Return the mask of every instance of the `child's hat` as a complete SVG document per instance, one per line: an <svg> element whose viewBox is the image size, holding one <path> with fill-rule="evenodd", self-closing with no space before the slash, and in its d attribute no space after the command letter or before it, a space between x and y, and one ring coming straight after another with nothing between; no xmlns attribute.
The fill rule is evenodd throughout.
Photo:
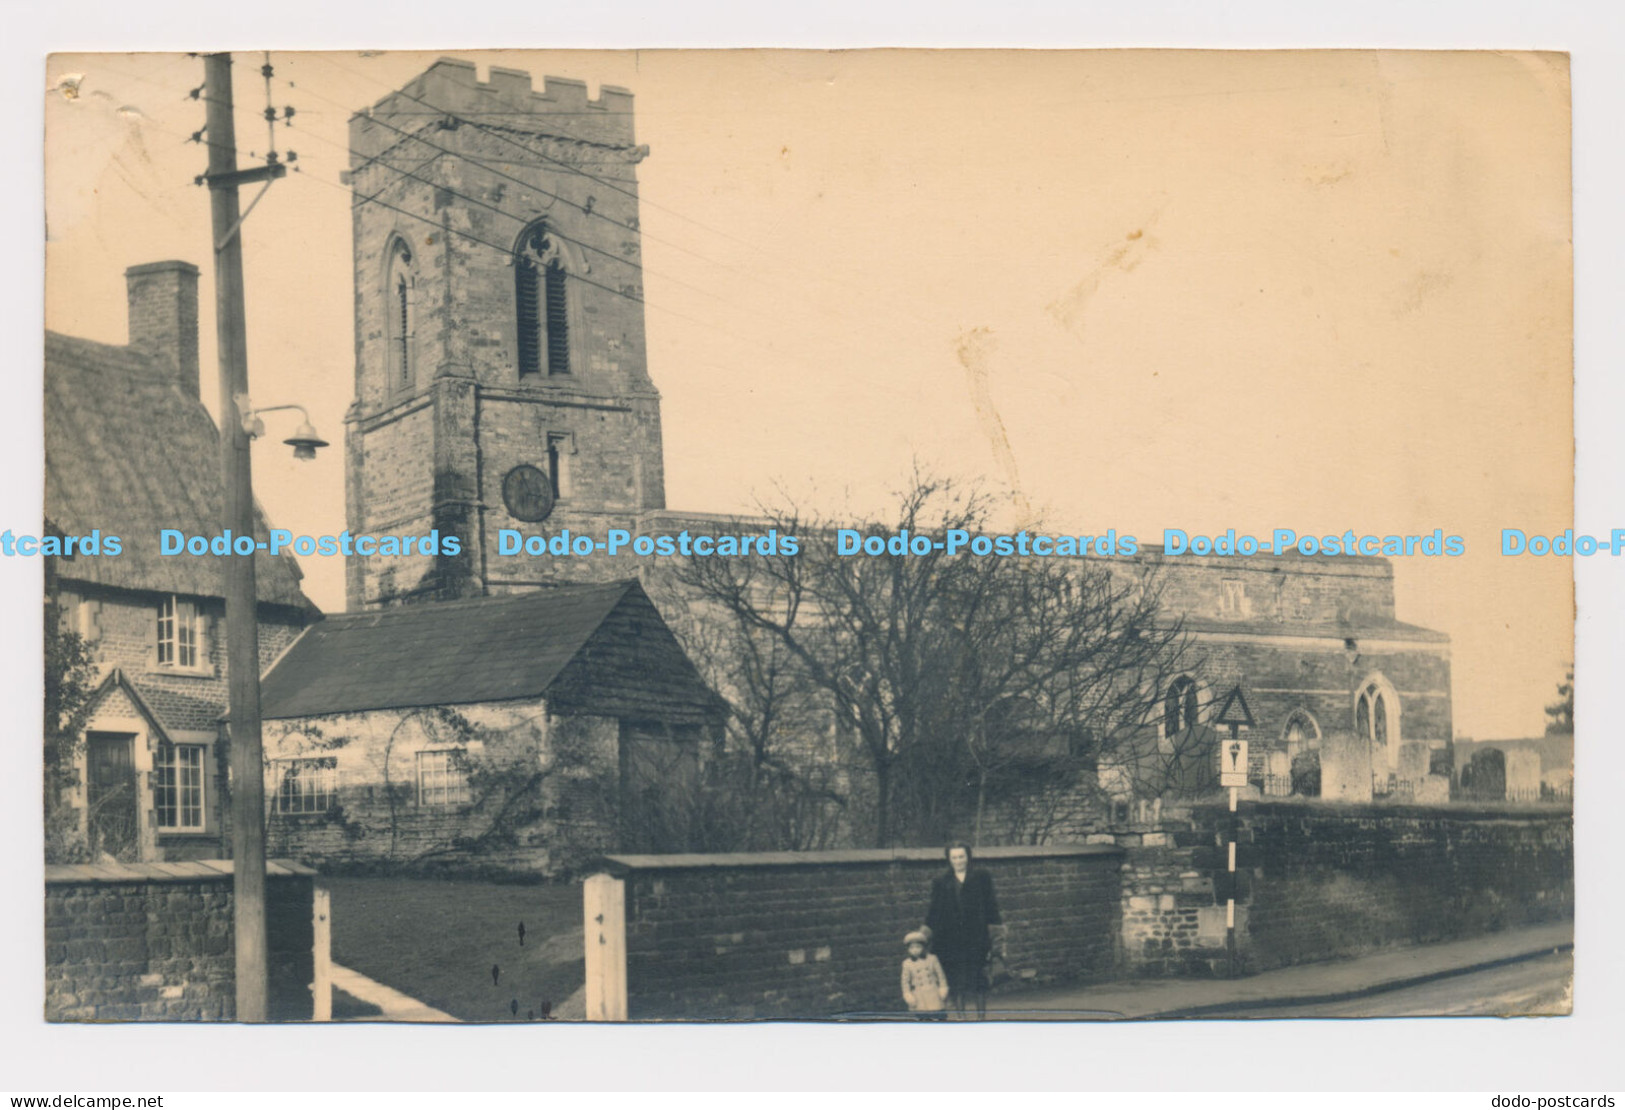
<svg viewBox="0 0 1625 1110"><path fill-rule="evenodd" d="M909 932L904 939L905 946L911 945L917 943L923 945L929 945L929 934L926 930L921 929Z"/></svg>

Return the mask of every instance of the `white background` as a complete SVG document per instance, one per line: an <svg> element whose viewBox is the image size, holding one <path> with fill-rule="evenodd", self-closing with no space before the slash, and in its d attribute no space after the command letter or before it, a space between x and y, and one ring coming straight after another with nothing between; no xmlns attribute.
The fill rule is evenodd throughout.
<svg viewBox="0 0 1625 1110"><path fill-rule="evenodd" d="M1609 816L1622 769L1609 711L1620 666L1621 566L1600 558L1577 564L1579 849L1576 1016L1507 1022L1495 1019L905 1028L798 1025L596 1028L193 1028L178 1026L50 1027L42 1022L40 918L38 560L0 559L0 620L13 635L0 645L13 773L0 780L8 901L0 975L0 1090L21 1093L206 1090L537 1090L639 1086L793 1087L1193 1089L1465 1089L1562 1093L1620 1087L1617 831ZM0 482L0 527L32 532L41 518L40 343L42 308L41 104L48 51L79 50L401 48L450 49L495 46L1104 46L1509 48L1572 51L1575 153L1577 532L1625 527L1620 491L1622 452L1610 418L1620 412L1622 262L1620 115L1625 106L1625 38L1617 9L1554 5L1365 3L1327 11L1300 4L1125 3L1113 9L1053 11L1032 3L822 4L816 12L773 13L764 5L527 5L525 9L398 0L373 12L316 4L228 5L79 3L50 12L6 13L1 78L6 106L1 309L9 390L1 417L7 473Z"/></svg>

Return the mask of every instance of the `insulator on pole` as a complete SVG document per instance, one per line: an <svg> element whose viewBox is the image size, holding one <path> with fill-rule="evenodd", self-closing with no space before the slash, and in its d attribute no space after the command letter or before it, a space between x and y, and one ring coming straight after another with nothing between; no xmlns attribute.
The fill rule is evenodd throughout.
<svg viewBox="0 0 1625 1110"><path fill-rule="evenodd" d="M267 50L263 56L265 61L261 68L261 73L264 79L265 105L263 114L267 124L269 152L267 162L274 164L276 160L275 143L275 124L278 114L271 102L272 98L271 79L274 71L270 61L270 55Z"/></svg>

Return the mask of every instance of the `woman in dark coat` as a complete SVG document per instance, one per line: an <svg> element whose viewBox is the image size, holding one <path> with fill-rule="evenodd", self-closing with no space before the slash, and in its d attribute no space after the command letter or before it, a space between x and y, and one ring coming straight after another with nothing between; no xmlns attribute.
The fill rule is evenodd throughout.
<svg viewBox="0 0 1625 1110"><path fill-rule="evenodd" d="M949 1001L963 1018L968 1002L974 997L978 1019L985 1017L988 983L986 971L992 946L990 927L1002 925L991 876L984 869L971 867L971 851L968 845L955 844L946 849L949 868L932 881L926 924L931 931L932 947L947 976L950 993Z"/></svg>

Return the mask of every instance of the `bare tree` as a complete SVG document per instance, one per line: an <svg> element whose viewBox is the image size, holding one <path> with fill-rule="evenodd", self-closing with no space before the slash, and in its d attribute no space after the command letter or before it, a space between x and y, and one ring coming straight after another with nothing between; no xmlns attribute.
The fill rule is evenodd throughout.
<svg viewBox="0 0 1625 1110"><path fill-rule="evenodd" d="M982 820L991 796L1043 782L1043 768L1083 772L1117 756L1147 727L1160 688L1182 662L1186 644L1177 624L1162 617L1154 577L1108 560L950 553L933 543L892 542L882 554L840 554L834 541L836 522L809 517L792 507L765 509L765 525L803 540L800 553L693 559L676 572L682 584L728 618L734 636L774 646L826 700L854 738L874 784L874 842L935 841ZM993 501L979 491L916 473L890 520L860 528L868 536L940 539L953 531L990 535Z"/></svg>
<svg viewBox="0 0 1625 1110"><path fill-rule="evenodd" d="M673 631L709 685L729 705L723 742L710 748L700 773L677 781L688 790L673 789L669 775L660 795L667 825L681 824L711 850L806 850L833 846L844 822L847 800L841 788L842 775L829 703L782 641L763 630L742 630L723 607L697 597L672 575L657 575L645 583ZM681 821L672 810L693 816Z"/></svg>

